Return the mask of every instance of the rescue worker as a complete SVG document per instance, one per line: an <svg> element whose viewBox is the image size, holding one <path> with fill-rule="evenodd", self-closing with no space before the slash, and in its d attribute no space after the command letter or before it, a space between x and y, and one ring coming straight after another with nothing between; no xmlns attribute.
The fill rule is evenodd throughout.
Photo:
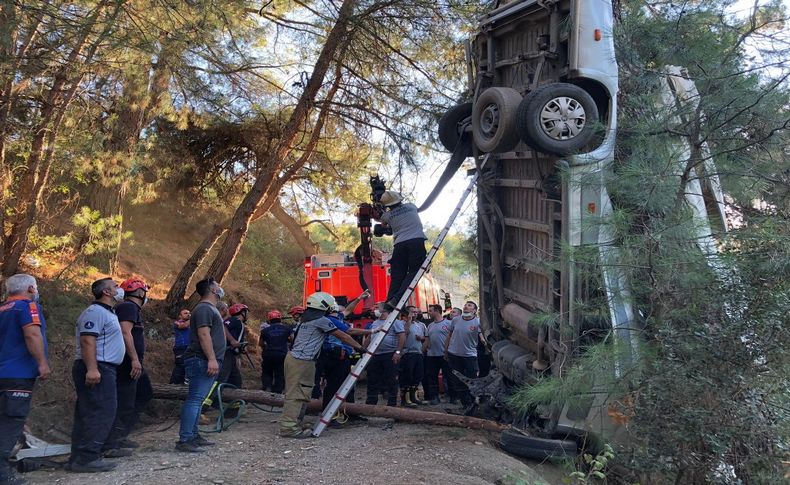
<svg viewBox="0 0 790 485"><path fill-rule="evenodd" d="M71 437L71 452L67 468L74 472L99 472L113 470L117 465L102 459L101 454L105 441L109 435L116 417L117 405L117 369L124 359L126 351L124 338L120 323L112 308L124 298L124 290L109 277L95 281L90 287L95 300L78 316L76 328L76 358L71 371L77 397Z"/></svg>
<svg viewBox="0 0 790 485"><path fill-rule="evenodd" d="M176 445L176 450L184 452L202 452L201 447L212 444L198 434L198 422L202 403L212 387L220 370L226 347L223 321L216 304L224 297L225 293L221 286L212 278L207 278L196 283L196 291L201 298L200 302L192 309L190 321L190 344L184 355L184 363L189 386L187 396L181 408L179 436L179 440Z"/></svg>
<svg viewBox="0 0 790 485"><path fill-rule="evenodd" d="M319 359L326 379L326 385L323 391L323 407L325 408L338 391L351 370L351 356L354 351L353 347L330 335L324 342ZM358 301L369 296L369 292L365 291L358 297L350 302L348 308L338 305L336 309L332 310L327 317L336 327L352 336L364 336L372 334L374 330L354 328L345 322L345 317L351 314ZM344 401L351 403L355 402L354 388L352 387ZM363 421L366 419L356 416L348 416L350 421ZM329 426L335 427L342 424L333 419Z"/></svg>
<svg viewBox="0 0 790 485"><path fill-rule="evenodd" d="M184 366L183 355L188 347L189 343L189 321L191 314L187 308L180 310L178 318L173 324L174 338L174 344L173 351L175 360L169 383L172 384L185 384L185 370Z"/></svg>
<svg viewBox="0 0 790 485"><path fill-rule="evenodd" d="M429 324L427 329L428 345L425 360L425 377L423 381L423 386L425 394L425 399L432 405L436 405L440 404L439 372L441 371L444 386L446 385L450 370L449 364L444 357L444 351L446 340L450 330L450 321L443 316L443 311L441 305L429 305L429 314L433 321ZM450 400L454 399L454 394L448 393Z"/></svg>
<svg viewBox="0 0 790 485"><path fill-rule="evenodd" d="M319 357L316 363L316 369L314 387L311 395L312 399L322 399L322 390L321 383L324 378L327 387L329 378L327 375L327 370L324 366L326 359ZM365 290L358 296L350 302L348 302L348 306L337 305L332 314L337 319L343 321L348 316L352 314L354 309L361 300L368 298L370 294L369 290ZM322 351L331 347L337 347L334 345L329 345L325 341ZM351 335L365 335L360 333L354 333ZM324 388L323 394L325 397L327 392ZM341 330L346 331L346 328L341 328ZM332 342L331 338L327 341ZM344 327L352 328L346 325Z"/></svg>
<svg viewBox="0 0 790 485"><path fill-rule="evenodd" d="M299 322L301 315L305 312L305 308L301 306L295 306L290 309L288 313L292 318L295 324Z"/></svg>
<svg viewBox="0 0 790 485"><path fill-rule="evenodd" d="M477 316L477 304L468 300L463 307L461 316L454 318L450 325L450 329L444 348L445 357L448 361L451 369L469 378L476 378L478 371L477 349L478 341L487 344L480 328L480 322ZM451 372L449 376L449 385L460 398L462 405L467 406L472 404L472 397L467 386L462 382Z"/></svg>
<svg viewBox="0 0 790 485"><path fill-rule="evenodd" d="M387 400L387 406L397 406L398 379L397 372L406 339L404 325L401 320L395 320L388 330L384 338L379 345L367 366L368 382L366 404L377 405L379 393L385 395ZM390 312L389 307L385 302L379 302L374 312L377 319L366 327L373 332L383 329ZM365 348L370 344L370 337L366 337Z"/></svg>
<svg viewBox="0 0 790 485"><path fill-rule="evenodd" d="M219 302L218 302L216 306L223 320L223 325L227 325L230 318L229 307L227 303L221 301Z"/></svg>
<svg viewBox="0 0 790 485"><path fill-rule="evenodd" d="M36 379L46 380L51 373L47 358L47 349L46 326L41 307L38 302L39 294L35 278L26 274L15 274L6 280L7 299L0 306L0 484L10 484L25 483L21 478L16 476L8 461L11 453L22 433L31 406L32 394Z"/></svg>
<svg viewBox="0 0 790 485"><path fill-rule="evenodd" d="M153 393L150 381L143 367L145 347L144 328L140 310L147 302L146 295L149 287L143 280L132 278L124 281L120 286L124 292L124 301L118 304L114 309L120 323L124 338L126 354L117 373L117 391L118 395L117 414L112 430L105 443L104 457L120 457L131 455L130 449L140 446L127 438L142 411L152 397Z"/></svg>
<svg viewBox="0 0 790 485"><path fill-rule="evenodd" d="M385 208L383 212L374 212L374 218L389 225L392 229L394 246L392 255L389 261L391 269L391 281L386 300L390 307L390 311L395 308L399 300L424 261L427 254L425 247L426 238L417 207L411 203L404 203L402 195L393 191L385 191L378 202Z"/></svg>
<svg viewBox="0 0 790 485"><path fill-rule="evenodd" d="M274 309L267 314L268 325L260 336L259 345L261 349L261 380L262 390L280 394L284 391L285 385L284 362L289 349L289 345L293 338L293 329L282 323L282 314Z"/></svg>
<svg viewBox="0 0 790 485"><path fill-rule="evenodd" d="M334 297L327 293L318 292L309 296L306 303L307 307L295 332L293 347L285 360L286 391L280 426L280 437L304 438L312 436L309 429L302 429L302 422L311 393L314 381L315 363L327 335L332 335L362 353L366 350L348 334L340 330L325 316L336 304Z"/></svg>
<svg viewBox="0 0 790 485"><path fill-rule="evenodd" d="M239 363L240 356L244 346L246 324L248 317L249 308L244 304L238 303L229 307L228 311L230 318L224 322L224 328L227 345L223 366L218 377L217 382L231 384L238 388L242 388L242 380Z"/></svg>
<svg viewBox="0 0 790 485"><path fill-rule="evenodd" d="M404 353L400 362L398 379L400 387L401 405L408 407L416 407L423 402L417 398L417 389L422 380L424 372L423 353L423 344L426 339L426 328L422 322L417 321L418 311L414 306L407 306L401 313L406 339L404 346Z"/></svg>

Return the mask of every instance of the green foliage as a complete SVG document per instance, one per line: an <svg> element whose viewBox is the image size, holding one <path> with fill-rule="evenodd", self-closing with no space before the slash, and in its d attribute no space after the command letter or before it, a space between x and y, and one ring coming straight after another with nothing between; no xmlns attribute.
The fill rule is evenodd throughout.
<svg viewBox="0 0 790 485"><path fill-rule="evenodd" d="M122 217L118 216L102 217L100 211L92 210L88 207L81 207L77 213L73 216L72 221L76 229L84 235L82 240L81 253L90 256L116 247L119 239L131 239L132 233L128 231L122 233L121 226Z"/></svg>
<svg viewBox="0 0 790 485"><path fill-rule="evenodd" d="M617 38L621 77L620 133L616 165L607 186L617 209L612 226L622 251L619 263L628 276L635 309L642 313L646 348L637 371L612 388L633 391L633 416L628 423L634 441L617 456L630 467L654 480L684 483L721 482L775 482L780 475L779 457L787 445L788 414L783 406L790 383L790 367L785 349L790 345L787 320L790 310L787 281L790 246L788 240L787 172L778 161L786 157L788 106L786 51L779 49L776 36L785 14L777 2L756 9L751 18L727 14L727 5L716 2L645 5L624 2ZM713 260L698 248L698 235L708 230L694 217L686 200L686 175L693 182L706 175L704 164L712 160L734 213L739 213L736 230L718 235L720 255ZM701 94L694 102L658 108L659 87L666 64L685 67ZM778 61L769 70L760 65Z"/></svg>
<svg viewBox="0 0 790 485"><path fill-rule="evenodd" d="M303 257L300 249L291 242L290 235L277 224L258 224L253 226L244 245L241 250L233 274L234 280L251 286L257 283L261 283L284 304L301 304L304 278L303 267Z"/></svg>
<svg viewBox="0 0 790 485"><path fill-rule="evenodd" d="M606 479L605 469L607 465L615 456L613 448L609 444L605 444L602 451L594 456L587 453L583 454L582 458L587 471L573 471L569 476L573 483L581 485L593 484Z"/></svg>

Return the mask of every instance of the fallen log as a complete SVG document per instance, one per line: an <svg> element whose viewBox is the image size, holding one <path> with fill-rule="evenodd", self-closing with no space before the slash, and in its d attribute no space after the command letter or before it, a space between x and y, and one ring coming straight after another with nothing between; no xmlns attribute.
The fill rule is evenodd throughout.
<svg viewBox="0 0 790 485"><path fill-rule="evenodd" d="M510 427L490 420L466 416L456 415L430 411L422 411L413 409L351 403L344 403L341 408L347 415L362 415L366 416L388 418L403 422L475 429L500 432ZM222 389L223 400L243 400L247 402L278 407L282 407L284 400L282 395L263 391L243 389ZM178 385L153 384L153 398L181 400L187 397L187 387ZM308 412L319 414L322 410L322 401L313 399L308 406Z"/></svg>

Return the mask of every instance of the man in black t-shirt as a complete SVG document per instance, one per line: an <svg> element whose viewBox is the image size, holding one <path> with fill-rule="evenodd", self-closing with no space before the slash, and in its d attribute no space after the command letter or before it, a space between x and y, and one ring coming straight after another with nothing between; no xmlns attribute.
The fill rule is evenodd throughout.
<svg viewBox="0 0 790 485"><path fill-rule="evenodd" d="M121 326L126 352L123 361L117 370L117 398L118 402L115 420L109 436L105 443L103 453L105 457L116 457L127 456L132 453L126 448L137 448L137 444L127 438L132 428L136 424L140 414L152 397L153 392L150 381L142 366L145 352L144 327L140 313L141 307L147 303L146 295L149 288L145 281L133 278L124 281L120 286L124 292L124 301L115 306L115 311Z"/></svg>

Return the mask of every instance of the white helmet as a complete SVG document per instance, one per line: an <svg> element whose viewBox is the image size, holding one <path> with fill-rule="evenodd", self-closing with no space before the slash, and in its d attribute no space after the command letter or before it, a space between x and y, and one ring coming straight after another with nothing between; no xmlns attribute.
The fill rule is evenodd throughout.
<svg viewBox="0 0 790 485"><path fill-rule="evenodd" d="M403 201L403 196L398 192L386 190L380 198L380 203L385 206L390 206L394 205Z"/></svg>
<svg viewBox="0 0 790 485"><path fill-rule="evenodd" d="M319 310L324 311L330 310L336 306L336 301L334 297L330 294L325 292L316 292L309 296L306 301L306 307Z"/></svg>

